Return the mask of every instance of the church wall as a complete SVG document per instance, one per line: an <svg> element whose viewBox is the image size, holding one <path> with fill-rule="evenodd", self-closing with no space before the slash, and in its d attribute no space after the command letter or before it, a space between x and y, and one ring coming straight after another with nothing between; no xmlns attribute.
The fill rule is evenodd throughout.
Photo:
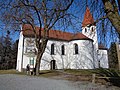
<svg viewBox="0 0 120 90"><path fill-rule="evenodd" d="M22 68L25 69L26 69L26 67L29 63L30 67L31 68L35 67L35 61L36 57L35 53L34 53L36 49L35 44L34 38L32 38L24 37L24 44L23 57L23 61ZM33 65L29 62L31 61L29 60L34 59L33 64Z"/></svg>
<svg viewBox="0 0 120 90"><path fill-rule="evenodd" d="M56 69L70 69L68 68L75 69L93 69L94 67L93 51L93 46L92 41L88 40L74 40L69 42L63 41L61 41L49 40L47 44L47 46L44 53L42 57L40 69L43 70L50 70L50 62L51 60L55 60L56 62ZM26 68L27 64L29 64L30 59L30 55L28 55L24 53L23 60L24 58L23 64L23 68ZM54 42L55 48L55 54L53 55L49 54L51 53L51 44L53 44ZM74 51L74 45L75 43L78 44L78 48L79 48L78 54L75 54ZM64 45L65 47L65 55L61 55L61 46ZM36 56L32 56L35 58L33 59L35 60ZM24 48L25 49L26 47L26 43ZM35 61L34 60L34 62L35 65Z"/></svg>
<svg viewBox="0 0 120 90"><path fill-rule="evenodd" d="M93 41L89 40L73 40L69 42L65 41L55 40L48 40L47 46L44 53L42 57L40 69L43 70L50 70L51 66L50 65L51 60L55 60L56 62L56 69L94 69L95 67L98 63L95 62L94 57L94 48ZM26 68L27 64L30 64L30 59L31 57L34 58L33 68L35 65L36 56L34 53L32 54L25 53L27 52L27 48L25 47L29 47L30 50L33 50L37 48L35 46L34 39L32 37L30 41L30 42L34 43L34 44L32 44L28 43L29 39L28 41L29 38L24 38L24 45L23 44L23 35L21 39L20 37L19 50L20 48L18 55L17 66L17 70L21 71L21 67L24 68ZM107 57L107 51L101 50L99 50L100 54L101 53L99 56L100 59L102 55L103 56L102 60L100 62L102 67L106 68L109 67L103 64L106 63L108 64ZM53 55L51 55L51 44L53 44L54 42L55 48L55 54ZM64 45L65 47L65 55L62 55L61 52L61 46ZM75 49L74 44L77 44L78 46L78 54L75 54ZM23 62L22 63L22 58L23 58ZM24 46L24 50L23 50L23 46ZM22 54L23 52L23 56L22 55ZM22 49L23 51L22 53Z"/></svg>
<svg viewBox="0 0 120 90"><path fill-rule="evenodd" d="M71 64L70 65L71 69L93 69L94 67L94 60L93 53L94 55L93 50L93 42L89 40L73 40L75 41L71 41L70 44L71 46L69 50L72 50L72 52L69 52L69 60ZM79 47L78 51L79 50L78 54L75 54L74 51L74 45L75 43L78 44L78 49Z"/></svg>
<svg viewBox="0 0 120 90"><path fill-rule="evenodd" d="M29 65L29 57L25 55L23 55L23 67L21 67L25 69L27 65L28 63Z"/></svg>
<svg viewBox="0 0 120 90"><path fill-rule="evenodd" d="M24 42L23 44L24 38L22 34L22 33L21 31L19 39L18 48L17 59L17 63L16 70L21 71L22 60L23 54L23 46Z"/></svg>
<svg viewBox="0 0 120 90"><path fill-rule="evenodd" d="M62 69L67 68L68 56L68 48L69 50L68 42L64 41L61 41L49 40L47 44L47 46L44 53L42 57L41 65L41 69L43 70L47 70L45 69L49 70L50 68L50 62L51 60L55 60L56 62L56 69ZM54 53L56 54L52 55L51 54L51 44L53 44L54 42L55 47L54 51L56 51ZM61 50L61 46L64 45L65 47L65 55L62 55Z"/></svg>
<svg viewBox="0 0 120 90"><path fill-rule="evenodd" d="M56 69L62 69L67 67L68 57L68 52L67 54L68 48L68 42L64 41L49 40L47 44L47 46L44 53L42 57L40 69L43 70L49 70L50 68L50 61L52 60L56 60ZM26 68L27 64L30 64L30 58L33 57L34 59L34 66L35 68L35 63L36 55L32 54L30 54L26 53L26 48L28 47L27 43L28 45L27 39L28 39L30 38L25 38L24 49L23 62L23 66L21 67ZM53 55L51 55L51 44L53 44L54 42L55 48L55 54ZM65 55L61 55L61 46L64 45L65 47ZM30 47L32 48L36 48L34 43L34 46ZM32 40L34 41L33 37ZM29 44L30 46L30 43Z"/></svg>
<svg viewBox="0 0 120 90"><path fill-rule="evenodd" d="M99 49L98 54L99 67L105 68L109 68L108 61L108 55L107 50L105 50Z"/></svg>
<svg viewBox="0 0 120 90"><path fill-rule="evenodd" d="M98 53L97 55L98 47L98 41L97 37L98 39L97 34L96 26L94 25L88 25L84 27L82 27L82 34L83 34L89 38L93 40L93 44L94 48L93 46L94 50L94 61L96 64L95 63L95 68L96 68L100 67L98 65Z"/></svg>

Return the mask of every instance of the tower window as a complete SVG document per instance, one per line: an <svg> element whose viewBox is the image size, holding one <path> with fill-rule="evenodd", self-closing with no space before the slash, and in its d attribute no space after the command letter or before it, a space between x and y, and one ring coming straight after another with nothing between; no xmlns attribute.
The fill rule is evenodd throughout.
<svg viewBox="0 0 120 90"><path fill-rule="evenodd" d="M87 28L85 28L85 32L87 32Z"/></svg>
<svg viewBox="0 0 120 90"><path fill-rule="evenodd" d="M75 53L76 54L78 54L78 44L75 43L74 45Z"/></svg>
<svg viewBox="0 0 120 90"><path fill-rule="evenodd" d="M91 31L94 32L94 28L92 27Z"/></svg>
<svg viewBox="0 0 120 90"><path fill-rule="evenodd" d="M54 52L54 48L55 44L53 44L55 43L51 44L51 55L52 55L56 54Z"/></svg>
<svg viewBox="0 0 120 90"><path fill-rule="evenodd" d="M65 55L65 46L63 45L62 44L61 49L62 55Z"/></svg>

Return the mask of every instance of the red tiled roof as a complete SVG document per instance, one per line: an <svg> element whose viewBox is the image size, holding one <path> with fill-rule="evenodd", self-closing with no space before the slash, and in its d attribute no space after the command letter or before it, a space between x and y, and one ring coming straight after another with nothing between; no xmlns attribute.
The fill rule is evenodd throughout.
<svg viewBox="0 0 120 90"><path fill-rule="evenodd" d="M94 22L94 20L92 14L90 12L89 8L87 6L86 11L84 15L84 18L82 23L82 27L84 27L90 24L93 24Z"/></svg>
<svg viewBox="0 0 120 90"><path fill-rule="evenodd" d="M65 32L58 30L49 30L49 39L55 39L68 41L73 40L79 39L82 40L80 39L87 40L92 40L81 33L73 34L74 33ZM34 36L34 33L31 26L28 24L24 24L22 27L22 31L24 36L31 36L29 37ZM39 34L39 30L40 28L39 27L35 27L36 31L36 32L39 36L38 32ZM43 30L44 32L43 28L41 34L43 37Z"/></svg>
<svg viewBox="0 0 120 90"><path fill-rule="evenodd" d="M101 42L98 46L98 48L103 50L107 50L107 49Z"/></svg>

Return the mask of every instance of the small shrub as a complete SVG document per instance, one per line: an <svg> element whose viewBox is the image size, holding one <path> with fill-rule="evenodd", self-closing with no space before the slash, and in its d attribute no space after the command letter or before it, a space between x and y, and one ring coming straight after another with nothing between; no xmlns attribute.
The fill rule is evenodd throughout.
<svg viewBox="0 0 120 90"><path fill-rule="evenodd" d="M113 69L105 69L101 68L100 67L99 72L98 74L104 77L106 77L105 80L109 82L113 85L118 86L120 87L120 72Z"/></svg>

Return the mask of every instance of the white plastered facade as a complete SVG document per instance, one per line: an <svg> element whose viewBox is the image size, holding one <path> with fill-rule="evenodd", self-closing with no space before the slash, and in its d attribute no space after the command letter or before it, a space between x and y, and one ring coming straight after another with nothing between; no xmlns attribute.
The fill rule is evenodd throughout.
<svg viewBox="0 0 120 90"><path fill-rule="evenodd" d="M107 50L100 50L98 47L98 42L97 37L96 26L94 25L90 27L87 27L83 27L82 34L93 40L76 39L74 40L68 41L53 39L48 40L47 46L44 53L42 57L40 69L43 70L50 70L51 66L50 62L52 61L50 60L55 60L56 62L56 69L93 69L101 67L106 68L108 68L108 61ZM26 48L32 49L30 50L36 49L35 45L34 38L30 37L27 37L23 36L22 31L20 34L18 49L17 64L16 70L21 71L26 68L27 64L30 64L30 60L33 59L33 68L35 67L35 63L36 55L33 53L26 53ZM54 47L55 54L53 55L51 55L51 46L54 42L55 49ZM78 46L78 54L75 54L75 49L74 44L77 44ZM62 45L64 45L65 55L62 55L62 53L61 49ZM33 41L30 46L30 43L28 48L28 40L32 40ZM86 31L85 32L85 28L88 30Z"/></svg>

